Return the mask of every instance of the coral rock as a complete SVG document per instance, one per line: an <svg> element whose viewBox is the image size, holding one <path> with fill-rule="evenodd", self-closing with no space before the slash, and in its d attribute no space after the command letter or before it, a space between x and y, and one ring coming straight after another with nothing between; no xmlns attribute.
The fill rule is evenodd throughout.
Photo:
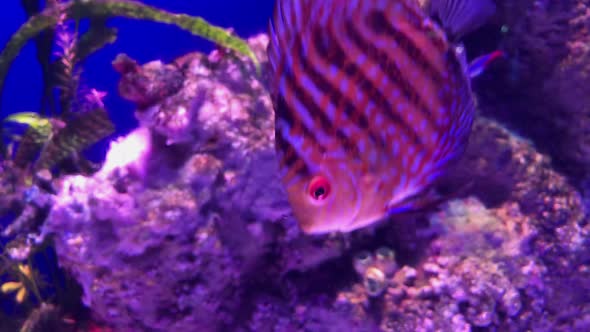
<svg viewBox="0 0 590 332"><path fill-rule="evenodd" d="M582 197L564 176L552 169L551 160L528 141L518 137L493 120L484 117L477 119L466 155L445 184L454 187L472 180L465 195L442 205L440 211L403 218L399 216L378 225L349 234L306 236L297 228L278 177L273 144L273 113L263 73L260 78L235 55L216 51L209 56L190 54L177 61L185 68L181 89L137 113L152 134L143 177L122 171L126 166L106 168L92 177L74 176L65 179L42 233L53 234L60 262L83 285L85 301L98 319L117 330L180 331L464 331L479 329L510 331L564 331L588 329L590 275L588 233ZM376 252L396 260L385 273L371 273L369 287L360 272L369 270L355 259L358 252ZM248 40L265 67L264 49L269 37L262 35ZM379 251L383 247L392 248L395 254ZM380 288L375 292L371 285L378 279Z"/></svg>

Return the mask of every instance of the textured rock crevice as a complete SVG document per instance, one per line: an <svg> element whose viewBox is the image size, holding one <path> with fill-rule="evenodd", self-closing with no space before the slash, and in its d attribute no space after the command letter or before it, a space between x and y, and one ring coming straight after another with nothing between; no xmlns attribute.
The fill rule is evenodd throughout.
<svg viewBox="0 0 590 332"><path fill-rule="evenodd" d="M467 331L477 329L556 331L590 328L588 296L579 289L588 289L588 231L581 196L531 142L513 134L496 121L481 116L477 119L466 155L445 184L455 189L471 179L464 196L443 204L439 210L427 214L399 216L378 225L346 235L306 236L299 231L278 178L273 142L273 113L265 81L254 76L254 70L233 55L216 51L208 56L192 53L176 61L175 67L156 62L140 66L141 90L123 74L121 91L149 91L153 98L136 112L145 128L133 133L150 142L144 156L146 164L107 167L92 177L66 177L42 232L54 235L60 263L74 274L84 288L84 299L98 319L118 330L181 331ZM374 252L383 246L394 249L397 268L390 273L361 275L354 268L359 251ZM267 35L260 35L248 41L265 67ZM165 74L173 79L174 90L161 86L160 73L180 67L183 75ZM565 305L577 310L578 315L556 310ZM158 88L173 93L158 94Z"/></svg>

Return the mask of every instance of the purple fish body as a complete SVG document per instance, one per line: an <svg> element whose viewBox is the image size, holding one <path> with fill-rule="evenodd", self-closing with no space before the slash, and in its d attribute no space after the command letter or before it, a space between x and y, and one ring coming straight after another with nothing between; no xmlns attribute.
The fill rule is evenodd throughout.
<svg viewBox="0 0 590 332"><path fill-rule="evenodd" d="M465 151L475 112L475 106L464 56L447 38L446 33L415 0L278 0L270 29L269 57L272 75L271 90L275 112L275 139L282 179L295 216L305 233L347 232L367 226L393 213L415 208L416 198L430 189L437 179Z"/></svg>

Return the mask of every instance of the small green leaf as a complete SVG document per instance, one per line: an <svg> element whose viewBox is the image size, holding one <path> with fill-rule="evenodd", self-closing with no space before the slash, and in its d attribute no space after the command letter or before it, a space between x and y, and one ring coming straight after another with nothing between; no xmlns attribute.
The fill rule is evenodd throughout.
<svg viewBox="0 0 590 332"><path fill-rule="evenodd" d="M37 113L31 112L21 112L19 113L15 113L5 118L3 122L12 122L20 124L24 124L32 127L38 131L43 131L48 128L51 129L51 124L48 119L41 116Z"/></svg>

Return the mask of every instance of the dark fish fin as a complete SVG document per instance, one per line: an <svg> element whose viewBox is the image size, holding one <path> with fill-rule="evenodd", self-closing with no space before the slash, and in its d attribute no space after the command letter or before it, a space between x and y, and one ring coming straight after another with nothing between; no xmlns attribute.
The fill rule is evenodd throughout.
<svg viewBox="0 0 590 332"><path fill-rule="evenodd" d="M477 29L482 25L495 13L496 7L492 0L430 0L428 11L431 15L438 18L451 39L458 40L466 34Z"/></svg>
<svg viewBox="0 0 590 332"><path fill-rule="evenodd" d="M424 191L418 193L407 198L394 206L389 207L389 214L398 214L422 212L429 212L435 210L441 204L449 200L461 197L465 195L473 185L474 181L468 181L468 182L449 191L441 194L436 190L434 186Z"/></svg>
<svg viewBox="0 0 590 332"><path fill-rule="evenodd" d="M433 209L441 203L446 200L446 195L445 197L441 196L435 191L432 189L430 189L408 197L401 202L394 205L388 207L389 214L403 214L410 213L423 212L428 211Z"/></svg>

